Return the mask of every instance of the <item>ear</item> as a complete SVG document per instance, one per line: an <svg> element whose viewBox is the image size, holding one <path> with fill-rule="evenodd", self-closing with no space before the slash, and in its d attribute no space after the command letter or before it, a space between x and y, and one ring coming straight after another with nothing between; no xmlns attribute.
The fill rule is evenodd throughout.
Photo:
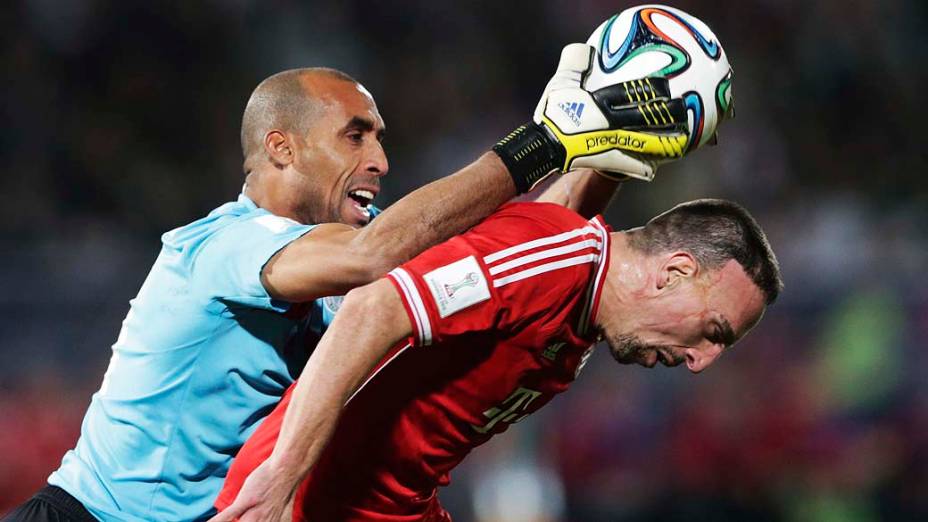
<svg viewBox="0 0 928 522"><path fill-rule="evenodd" d="M664 262L661 267L660 275L658 279L658 289L661 289L674 286L684 279L693 277L697 275L699 270L699 266L696 260L690 253L683 251L677 251L666 257Z"/></svg>
<svg viewBox="0 0 928 522"><path fill-rule="evenodd" d="M282 167L291 164L294 160L294 152L288 136L280 130L269 130L264 137L264 148L271 162L278 167Z"/></svg>

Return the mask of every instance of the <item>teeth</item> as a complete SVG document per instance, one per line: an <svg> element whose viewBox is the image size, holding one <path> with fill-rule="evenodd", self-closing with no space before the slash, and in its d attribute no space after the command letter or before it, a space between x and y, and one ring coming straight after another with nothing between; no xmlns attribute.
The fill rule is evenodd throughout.
<svg viewBox="0 0 928 522"><path fill-rule="evenodd" d="M362 206L359 202L355 201L352 200L351 202L357 210L358 210L364 214L369 217L370 215L370 208L369 204L365 206Z"/></svg>
<svg viewBox="0 0 928 522"><path fill-rule="evenodd" d="M355 208L357 209L363 214L368 217L370 217L370 211L369 207L365 206L365 207L360 206L359 204L355 202Z"/></svg>
<svg viewBox="0 0 928 522"><path fill-rule="evenodd" d="M374 200L374 194L371 192L367 190L354 190L356 191L351 191L350 194L360 197L372 200L373 198Z"/></svg>

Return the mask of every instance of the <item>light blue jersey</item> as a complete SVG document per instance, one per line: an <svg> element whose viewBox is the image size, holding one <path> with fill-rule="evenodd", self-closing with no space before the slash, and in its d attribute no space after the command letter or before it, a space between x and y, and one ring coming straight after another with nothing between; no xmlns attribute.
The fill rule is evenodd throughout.
<svg viewBox="0 0 928 522"><path fill-rule="evenodd" d="M270 298L260 281L261 268L276 252L314 227L270 214L242 194L236 202L227 203L198 221L162 235L163 248L124 321L100 390L93 395L76 448L65 455L61 467L49 477L49 483L63 488L83 504L94 516L106 521L154 520L165 521L201 519L212 513L212 502L217 496L233 456L290 385L306 357L305 345L293 336L311 332L319 335L332 314L332 298L316 302L310 316L317 324L301 324L287 316L289 304Z"/></svg>

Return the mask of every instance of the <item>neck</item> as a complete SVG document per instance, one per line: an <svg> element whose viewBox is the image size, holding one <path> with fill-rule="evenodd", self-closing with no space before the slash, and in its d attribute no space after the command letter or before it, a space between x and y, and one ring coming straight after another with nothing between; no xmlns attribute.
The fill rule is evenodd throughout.
<svg viewBox="0 0 928 522"><path fill-rule="evenodd" d="M610 247L610 259L607 273L600 298L599 308L593 326L601 333L607 329L622 331L626 330L625 325L634 314L634 295L643 286L646 275L642 261L642 256L628 244L627 235L623 232L615 232L611 234Z"/></svg>
<svg viewBox="0 0 928 522"><path fill-rule="evenodd" d="M279 216L289 218L301 222L305 222L299 215L296 208L290 200L289 195L292 192L287 190L283 181L283 172L277 170L269 171L260 168L250 171L246 177L244 193L259 207Z"/></svg>

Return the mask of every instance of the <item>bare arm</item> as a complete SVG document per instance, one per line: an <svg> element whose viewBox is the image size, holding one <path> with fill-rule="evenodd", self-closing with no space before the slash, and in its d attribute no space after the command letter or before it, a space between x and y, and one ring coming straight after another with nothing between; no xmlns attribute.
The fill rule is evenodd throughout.
<svg viewBox="0 0 928 522"><path fill-rule="evenodd" d="M292 302L302 302L323 296L343 294L352 288L369 283L427 248L471 227L498 207L516 195L516 189L506 168L496 154L488 152L476 161L454 174L426 185L399 200L364 228L355 230L345 225L334 224L322 225L284 248L269 261L262 272L262 282L272 297Z"/></svg>
<svg viewBox="0 0 928 522"><path fill-rule="evenodd" d="M590 218L605 211L614 195L621 186L622 182L613 180L598 174L593 169L579 169L559 177L545 189L535 201L555 203L575 211L586 218Z"/></svg>
<svg viewBox="0 0 928 522"><path fill-rule="evenodd" d="M296 484L311 468L332 434L343 406L374 367L392 347L413 333L408 316L394 287L386 278L352 291L347 296L334 321L323 337L306 366L294 391L282 424L281 431L270 460L273 468Z"/></svg>
<svg viewBox="0 0 928 522"><path fill-rule="evenodd" d="M233 504L214 518L213 522L262 520L290 520L293 497L297 487L315 463L331 437L343 407L374 367L396 343L412 334L412 326L396 290L388 280L382 279L374 283L349 292L333 322L310 358L294 390L283 420L280 433L271 456L249 475Z"/></svg>
<svg viewBox="0 0 928 522"><path fill-rule="evenodd" d="M560 120L560 116L546 113L551 95L561 100L579 96L595 104L590 94L582 89L582 81L590 67L593 47L572 43L564 49L556 71L544 92L532 123L519 127L500 141L494 149L500 156L490 152L452 176L433 182L402 199L361 231L349 231L334 225L323 227L332 230L315 230L287 246L269 261L262 273L262 283L272 297L291 302L300 302L326 295L341 294L351 288L368 283L427 248L475 224L503 203L515 196L518 188L528 190L541 175L557 168L566 169L573 163L574 146L584 140L580 134L571 135L570 147L560 141L564 136L550 117ZM654 160L642 161L619 151L597 150L599 159L592 164L611 172L623 172L645 177L653 176ZM597 110L589 110L586 117L607 121L602 110L617 118L608 108L599 104ZM594 176L588 176L590 183L603 183ZM655 144L665 137L652 136ZM562 193L570 196L576 192L572 189ZM602 129L597 122L592 128ZM681 133L676 139L686 139ZM604 203L591 207L603 207Z"/></svg>

